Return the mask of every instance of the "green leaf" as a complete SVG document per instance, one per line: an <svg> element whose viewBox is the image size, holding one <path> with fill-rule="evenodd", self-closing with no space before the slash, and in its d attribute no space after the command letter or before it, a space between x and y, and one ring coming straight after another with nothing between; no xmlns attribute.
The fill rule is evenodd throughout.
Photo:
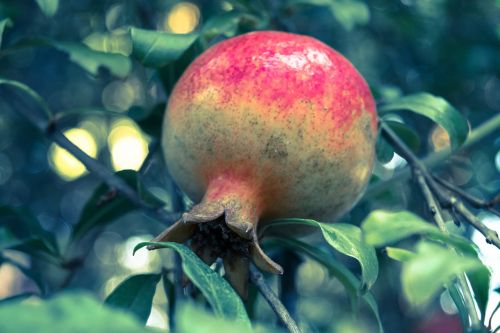
<svg viewBox="0 0 500 333"><path fill-rule="evenodd" d="M166 107L165 103L159 103L149 110L144 109L139 107L133 107L128 111L127 115L135 121L142 131L155 138L160 138L162 130L163 124L163 120Z"/></svg>
<svg viewBox="0 0 500 333"><path fill-rule="evenodd" d="M161 278L161 274L140 274L138 275L130 276L116 287L110 295L106 298L105 303L106 304L113 307L125 310L134 314L142 324L145 324L151 312L154 294L155 294L157 284Z"/></svg>
<svg viewBox="0 0 500 333"><path fill-rule="evenodd" d="M12 25L12 20L8 18L0 20L0 49L2 44L2 39L3 33L6 27L11 27Z"/></svg>
<svg viewBox="0 0 500 333"><path fill-rule="evenodd" d="M1 77L0 78L0 85L7 85L18 89L30 96L42 109L50 120L52 117L52 112L49 107L48 105L42 97L35 91L25 84L18 81L11 80Z"/></svg>
<svg viewBox="0 0 500 333"><path fill-rule="evenodd" d="M408 110L419 114L429 118L445 129L449 135L452 147L456 149L464 143L469 133L469 126L466 120L457 110L441 97L437 97L427 93L419 93L412 95L404 96L390 101L378 108L378 112L381 114L388 112L403 110Z"/></svg>
<svg viewBox="0 0 500 333"><path fill-rule="evenodd" d="M390 247L386 247L386 252L388 256L392 259L399 261L404 262L411 260L415 255L414 253L408 250L400 248Z"/></svg>
<svg viewBox="0 0 500 333"><path fill-rule="evenodd" d="M81 332L104 333L112 332L129 333L150 333L159 331L145 328L133 317L121 311L106 307L91 295L80 292L73 292L69 293L61 293L47 301L41 300L30 302L11 302L0 304L0 332L5 333L33 332L40 333L67 332ZM23 320L13 320L13 318L19 318L20 314L30 314Z"/></svg>
<svg viewBox="0 0 500 333"><path fill-rule="evenodd" d="M464 302L463 296L460 292L456 284L457 283L451 283L445 287L447 288L447 289L454 303L457 308L459 316L461 321L462 327L468 327L469 317L468 311L465 305L465 300Z"/></svg>
<svg viewBox="0 0 500 333"><path fill-rule="evenodd" d="M157 68L162 67L179 58L194 42L198 37L198 33L186 34L176 34L158 31L140 29L138 28L130 28L130 34L132 42L132 56L142 63L144 66Z"/></svg>
<svg viewBox="0 0 500 333"><path fill-rule="evenodd" d="M394 155L394 151L392 147L386 140L383 136L379 135L377 139L376 146L376 153L377 159L379 162L384 164L390 162Z"/></svg>
<svg viewBox="0 0 500 333"><path fill-rule="evenodd" d="M374 297L369 291L363 291L361 282L345 265L334 257L317 246L313 246L298 240L289 238L283 238L273 238L272 242L276 242L277 244L293 250L299 250L324 266L328 270L330 274L336 277L348 291L351 297L351 301L356 297L361 297L367 304L374 315L379 327L379 332L384 332L379 313L378 306Z"/></svg>
<svg viewBox="0 0 500 333"><path fill-rule="evenodd" d="M236 34L241 17L242 13L231 11L223 14L210 17L207 22L203 25L202 33L206 38L211 39L219 35L223 35L227 37L232 37Z"/></svg>
<svg viewBox="0 0 500 333"><path fill-rule="evenodd" d="M88 72L94 75L97 75L100 68L105 68L111 72L112 74L121 78L125 77L130 73L132 66L131 62L129 58L121 54L101 52L92 49L83 43L75 42L68 42L52 40L47 38L31 38L27 39L24 39L3 52L11 53L19 49L42 46L46 46L51 47L68 54L70 60L81 67Z"/></svg>
<svg viewBox="0 0 500 333"><path fill-rule="evenodd" d="M132 51L132 44L128 30L122 31L121 29L118 33L116 29L112 32L105 33L101 32L94 32L88 36L83 40L83 43L92 49L100 52L120 54L128 57Z"/></svg>
<svg viewBox="0 0 500 333"><path fill-rule="evenodd" d="M238 12L233 10L233 11L210 17L207 22L203 26L202 33L205 38L211 39L217 36L222 35L226 37L232 37L236 35L241 21L244 20L258 21L258 18L247 13Z"/></svg>
<svg viewBox="0 0 500 333"><path fill-rule="evenodd" d="M412 151L417 152L420 146L420 139L417 133L412 129L405 124L396 121L388 120L383 120ZM377 159L382 163L388 163L392 158L394 154L394 150L392 146L387 142L383 136L379 135L376 145L376 149Z"/></svg>
<svg viewBox="0 0 500 333"><path fill-rule="evenodd" d="M53 259L60 258L58 246L53 234L43 229L36 218L30 212L25 209L5 206L0 206L0 229L8 230L9 235L9 239L4 238L5 243L0 243L0 250L5 249L11 249L19 251L35 256L39 256L44 258L49 257Z"/></svg>
<svg viewBox="0 0 500 333"><path fill-rule="evenodd" d="M400 122L389 120L383 120L398 136L412 151L417 152L421 144L420 140L420 136L412 129L405 124Z"/></svg>
<svg viewBox="0 0 500 333"><path fill-rule="evenodd" d="M51 17L56 13L59 5L59 0L36 0L39 6L42 11L46 16Z"/></svg>
<svg viewBox="0 0 500 333"><path fill-rule="evenodd" d="M96 51L91 49L82 43L50 41L50 45L61 51L66 52L69 56L71 61L77 64L90 73L96 76L100 67L107 68L112 74L122 78L127 76L131 70L131 63L128 58L120 54L108 53Z"/></svg>
<svg viewBox="0 0 500 333"><path fill-rule="evenodd" d="M481 269L473 271L467 274L474 293L474 297L478 305L481 314L483 319L485 319L486 309L489 297L489 291L491 279L491 271L487 269Z"/></svg>
<svg viewBox="0 0 500 333"><path fill-rule="evenodd" d="M330 274L336 277L349 292L353 295L360 295L362 287L361 281L341 262L329 253L320 248L292 238L273 237L272 242L288 248L292 250L298 250L309 256L327 268Z"/></svg>
<svg viewBox="0 0 500 333"><path fill-rule="evenodd" d="M60 264L61 256L57 249L53 248L50 243L40 238L31 238L22 240L3 249L7 249L14 250L25 253L33 257L41 259L52 263L57 265Z"/></svg>
<svg viewBox="0 0 500 333"><path fill-rule="evenodd" d="M428 303L444 286L449 284L459 274L472 271L481 270L488 270L477 257L460 255L453 250L427 241L422 241L417 244L415 255L407 261L403 262L403 265L401 277L403 290L405 296L409 303L418 306L422 306Z"/></svg>
<svg viewBox="0 0 500 333"><path fill-rule="evenodd" d="M277 333L281 331L271 329L258 326L253 329L248 326L241 323L214 316L205 310L191 303L184 303L180 308L176 317L176 321L178 325L176 333L211 333L215 332L220 333Z"/></svg>
<svg viewBox="0 0 500 333"><path fill-rule="evenodd" d="M101 184L95 191L84 207L79 220L73 229L72 237L77 238L81 237L94 228L106 226L115 220L137 209L130 201L114 190L110 190L106 184ZM145 202L159 207L164 204L143 188L143 186L140 182L136 171L130 170L121 170L115 174L122 179L139 193L140 193Z"/></svg>
<svg viewBox="0 0 500 333"><path fill-rule="evenodd" d="M197 39L192 45L183 52L176 60L171 62L165 66L159 69L160 78L164 89L168 94L171 92L177 81L191 63L204 51L204 47L200 40L201 39Z"/></svg>
<svg viewBox="0 0 500 333"><path fill-rule="evenodd" d="M295 219L291 218L272 221L267 227L270 227L278 225L297 224L307 225L320 228L324 238L328 244L338 251L346 255L354 258L360 263L362 271L362 280L364 285L369 289L377 279L378 271L378 261L373 247L364 242L360 229L354 225L337 223L335 224L327 224L318 222L314 220L304 219Z"/></svg>
<svg viewBox="0 0 500 333"><path fill-rule="evenodd" d="M396 242L416 234L421 234L438 231L436 227L428 223L419 217L407 211L394 212L381 210L377 210L370 213L364 220L361 225L366 242L376 247L379 247Z"/></svg>
<svg viewBox="0 0 500 333"><path fill-rule="evenodd" d="M329 8L331 12L335 18L346 30L350 31L357 26L361 26L367 24L370 19L370 12L369 8L366 4L361 1L353 0L335 0L337 1L332 1Z"/></svg>
<svg viewBox="0 0 500 333"><path fill-rule="evenodd" d="M290 0L288 5L294 6L301 5L324 6L328 8L336 20L348 31L352 30L354 27L367 24L370 19L370 11L368 6L364 2L357 0Z"/></svg>
<svg viewBox="0 0 500 333"><path fill-rule="evenodd" d="M437 227L427 222L411 212L405 211L394 212L382 210L377 210L370 213L361 224L363 235L367 243L377 247L381 247L415 235L426 235L427 238L445 243L452 246L463 254L476 255L477 249L474 243L467 239L456 235L442 233Z"/></svg>
<svg viewBox="0 0 500 333"><path fill-rule="evenodd" d="M212 307L216 315L232 319L250 327L250 322L247 315L242 301L227 281L214 271L207 266L202 260L187 247L181 244L168 242L144 242L137 245L134 250L134 253L139 249L148 245L154 245L163 248L170 248L174 250L181 256L183 271L196 287L198 287Z"/></svg>

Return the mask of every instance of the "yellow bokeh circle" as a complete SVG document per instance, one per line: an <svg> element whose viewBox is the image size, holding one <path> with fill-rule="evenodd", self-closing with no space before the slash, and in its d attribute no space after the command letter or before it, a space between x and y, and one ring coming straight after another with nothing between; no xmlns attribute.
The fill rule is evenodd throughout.
<svg viewBox="0 0 500 333"><path fill-rule="evenodd" d="M187 2L180 2L173 7L168 14L164 25L165 30L168 30L174 33L184 34L192 32L198 25L200 16L200 12L197 6L191 3Z"/></svg>
<svg viewBox="0 0 500 333"><path fill-rule="evenodd" d="M68 181L73 180L83 175L86 171L86 167L68 152L56 144L52 144L49 150L49 163L53 170L63 179ZM98 147L95 139L89 131L81 128L72 128L64 132L64 135L73 143L90 156L94 158L97 156Z"/></svg>
<svg viewBox="0 0 500 333"><path fill-rule="evenodd" d="M148 142L137 127L132 121L124 119L114 123L108 138L108 145L111 153L113 168L117 171L127 169L137 170L139 169L148 153Z"/></svg>

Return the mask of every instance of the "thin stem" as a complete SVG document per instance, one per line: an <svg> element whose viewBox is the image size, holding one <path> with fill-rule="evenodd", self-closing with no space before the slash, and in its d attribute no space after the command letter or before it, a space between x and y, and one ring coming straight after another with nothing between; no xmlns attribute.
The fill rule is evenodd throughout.
<svg viewBox="0 0 500 333"><path fill-rule="evenodd" d="M484 208L489 210L496 215L500 215L500 212L493 208L496 205L500 204L500 195L496 195L492 200L484 200L476 197L472 195L453 184L437 176L433 176L434 180L441 185L450 191L455 193L466 201L471 205L476 208Z"/></svg>
<svg viewBox="0 0 500 333"><path fill-rule="evenodd" d="M445 234L450 234L446 227L441 208L428 185L420 169L415 169L414 173L425 199L429 206L429 208L434 220L440 229ZM457 275L457 280L463 295L465 305L471 318L471 326L476 327L480 327L481 322L476 310L475 302L469 287L465 273Z"/></svg>
<svg viewBox="0 0 500 333"><path fill-rule="evenodd" d="M453 154L460 152L474 145L487 136L494 133L500 128L500 114L498 114L476 128L472 131L463 145L457 151L453 151L450 149L445 149L436 153L431 154L421 159L423 163L427 168L433 168L439 165ZM411 178L412 174L411 168L408 167L398 172L388 180L379 182L369 187L364 197L365 200L397 184L408 180Z"/></svg>
<svg viewBox="0 0 500 333"><path fill-rule="evenodd" d="M266 282L263 276L255 267L251 266L250 269L250 278L253 284L257 287L259 291L266 300L277 315L283 323L291 333L301 333L300 329L285 307L281 302L278 297Z"/></svg>
<svg viewBox="0 0 500 333"><path fill-rule="evenodd" d="M381 122L382 135L392 144L402 157L406 159L412 170L419 170L433 193L437 195L438 199L448 207L453 208L458 213L470 224L477 230L485 236L487 242L494 245L500 249L500 239L497 232L487 227L463 204L462 200L451 192L439 186L436 182L426 166L405 144L385 123Z"/></svg>
<svg viewBox="0 0 500 333"><path fill-rule="evenodd" d="M483 234L485 238L487 243L495 245L496 247L500 249L500 239L497 232L489 228L476 217L464 204L460 198L456 196L452 193L445 190L439 187L439 186L429 174L428 175L427 180L434 193L436 193L438 197L447 207L451 207L455 212L459 214L471 225L482 234Z"/></svg>
<svg viewBox="0 0 500 333"><path fill-rule="evenodd" d="M441 208L439 204L432 193L420 169L415 169L414 172L416 178L421 190L428 205L428 208L435 222L438 226L441 231L445 234L450 234L446 228L445 222L443 217Z"/></svg>
<svg viewBox="0 0 500 333"><path fill-rule="evenodd" d="M74 144L61 132L55 128L56 124L52 121L48 121L21 105L16 110L51 140L67 151L83 164L91 173L95 175L108 185L110 188L115 189L119 192L136 206L144 210L151 217L168 225L171 224L181 216L177 213L167 213L162 207L153 207L143 201L136 191L123 180L93 158L91 157Z"/></svg>
<svg viewBox="0 0 500 333"><path fill-rule="evenodd" d="M433 180L426 167L388 126L381 122L382 135L391 143L401 156L407 160L412 170L427 203L430 211L435 222L444 234L449 234L444 221L441 206L434 196L434 192L438 190L437 185ZM481 321L477 312L476 306L471 289L468 283L465 273L457 275L457 281L464 297L464 302L469 314L472 328L478 328L482 326Z"/></svg>

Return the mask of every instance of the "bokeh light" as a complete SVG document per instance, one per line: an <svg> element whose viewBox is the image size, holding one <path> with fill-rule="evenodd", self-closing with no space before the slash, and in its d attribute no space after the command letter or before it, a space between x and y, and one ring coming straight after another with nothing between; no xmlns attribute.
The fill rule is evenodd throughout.
<svg viewBox="0 0 500 333"><path fill-rule="evenodd" d="M325 268L316 262L311 260L306 260L299 266L297 274L298 274L298 290L300 294L305 295L311 295L321 289L325 281L327 274Z"/></svg>
<svg viewBox="0 0 500 333"><path fill-rule="evenodd" d="M102 95L101 99L103 104L106 109L113 111L122 112L128 110L133 104L136 98L138 91L137 87L129 80L124 81L118 80L110 83L103 89Z"/></svg>
<svg viewBox="0 0 500 333"><path fill-rule="evenodd" d="M495 156L495 165L498 172L500 172L500 151L498 151Z"/></svg>
<svg viewBox="0 0 500 333"><path fill-rule="evenodd" d="M129 120L125 119L114 122L112 129L108 138L108 143L112 158L113 168L117 171L127 169L137 170L139 169L148 153L148 142L139 129L136 124Z"/></svg>
<svg viewBox="0 0 500 333"><path fill-rule="evenodd" d="M227 1L223 1L221 4L221 8L225 11L230 11L234 9L234 5L231 3Z"/></svg>
<svg viewBox="0 0 500 333"><path fill-rule="evenodd" d="M383 164L384 168L385 168L389 170L394 170L407 164L406 160L396 153L395 152L391 160L387 163Z"/></svg>
<svg viewBox="0 0 500 333"><path fill-rule="evenodd" d="M199 22L200 13L198 7L192 3L186 2L180 2L173 7L168 14L168 15L164 24L164 29L171 32L175 33L184 34L192 32L197 26Z"/></svg>
<svg viewBox="0 0 500 333"><path fill-rule="evenodd" d="M433 148L435 151L439 151L449 147L450 145L450 139L448 133L442 127L438 126L436 126L432 131L430 136L430 140Z"/></svg>
<svg viewBox="0 0 500 333"><path fill-rule="evenodd" d="M52 144L49 150L49 162L53 170L63 179L68 181L73 180L83 175L86 171L86 167L68 152L56 144ZM91 157L96 158L98 150L96 140L90 132L81 128L72 128L64 132L64 134L68 139Z"/></svg>
<svg viewBox="0 0 500 333"><path fill-rule="evenodd" d="M152 307L150 315L147 321L146 326L149 327L157 328L162 330L166 330L168 328L168 324L167 317L165 314L164 310L156 307Z"/></svg>
<svg viewBox="0 0 500 333"><path fill-rule="evenodd" d="M120 254L119 261L120 265L125 268L134 271L140 270L143 271L148 271L154 268L159 263L159 259L157 251L148 251L144 249L137 251L134 255L133 251L136 245L142 242L149 241L154 237L151 235L142 235L140 236L135 236L128 238L125 242L118 246L117 245L116 251Z"/></svg>
<svg viewBox="0 0 500 333"><path fill-rule="evenodd" d="M93 32L87 36L83 39L83 43L93 50L109 53L115 53L124 55L129 56L132 50L132 44L130 39L128 35L128 29L117 29L109 33Z"/></svg>

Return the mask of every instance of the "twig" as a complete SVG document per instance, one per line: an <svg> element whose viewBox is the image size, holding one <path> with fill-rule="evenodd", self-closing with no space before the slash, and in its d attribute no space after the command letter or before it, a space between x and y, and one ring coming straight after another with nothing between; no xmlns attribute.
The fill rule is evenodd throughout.
<svg viewBox="0 0 500 333"><path fill-rule="evenodd" d="M450 149L445 149L436 153L431 154L421 159L423 163L427 168L433 168L440 164L452 155L476 144L482 139L498 130L500 127L500 114L498 114L476 128L472 131L463 145L457 151L453 151ZM412 174L411 168L407 167L406 168L398 172L388 180L379 182L369 187L365 195L363 201L373 196L378 194L394 185L408 180L411 178Z"/></svg>
<svg viewBox="0 0 500 333"><path fill-rule="evenodd" d="M381 122L382 135L397 149L401 156L407 160L412 170L419 170L432 191L443 204L443 206L452 208L458 213L470 224L485 236L487 242L494 245L500 249L500 239L495 231L485 226L463 203L461 199L449 191L437 184L424 163L419 159L414 154L399 138L388 126Z"/></svg>
<svg viewBox="0 0 500 333"><path fill-rule="evenodd" d="M447 230L440 205L436 200L423 175L421 169L415 169L414 172L415 176L430 210L434 220L440 229L445 234L449 234L448 230ZM466 275L463 273L457 276L458 282L461 288L464 297L465 305L471 318L471 326L476 327L480 327L481 323L476 310L475 302L469 288Z"/></svg>
<svg viewBox="0 0 500 333"><path fill-rule="evenodd" d="M281 302L278 297L274 292L267 284L263 276L255 267L251 266L250 269L250 278L253 284L257 287L259 291L266 300L283 323L291 333L301 333L300 329L285 307Z"/></svg>
<svg viewBox="0 0 500 333"><path fill-rule="evenodd" d="M500 204L500 194L496 195L493 199L489 200L484 200L476 197L472 195L453 184L437 176L433 176L434 180L444 187L451 191L455 193L466 201L471 205L476 208L484 208L489 210L496 215L500 215L500 211L498 211L493 207Z"/></svg>
<svg viewBox="0 0 500 333"><path fill-rule="evenodd" d="M440 194L444 194L440 190L425 166L389 127L382 122L381 125L382 133L385 137L409 164L420 187L435 222L444 234L449 234L444 221L441 206L433 194L438 190ZM466 274L462 273L457 276L457 280L464 297L464 302L470 318L472 328L478 328L482 326L481 321L477 312L475 303L472 292L468 283Z"/></svg>
<svg viewBox="0 0 500 333"><path fill-rule="evenodd" d="M464 204L460 198L449 192L439 187L439 186L433 179L430 174L426 179L433 192L435 192L441 202L443 202L445 206L451 208L462 217L485 237L487 243L495 245L496 247L500 249L500 239L497 232L489 228L476 217Z"/></svg>

